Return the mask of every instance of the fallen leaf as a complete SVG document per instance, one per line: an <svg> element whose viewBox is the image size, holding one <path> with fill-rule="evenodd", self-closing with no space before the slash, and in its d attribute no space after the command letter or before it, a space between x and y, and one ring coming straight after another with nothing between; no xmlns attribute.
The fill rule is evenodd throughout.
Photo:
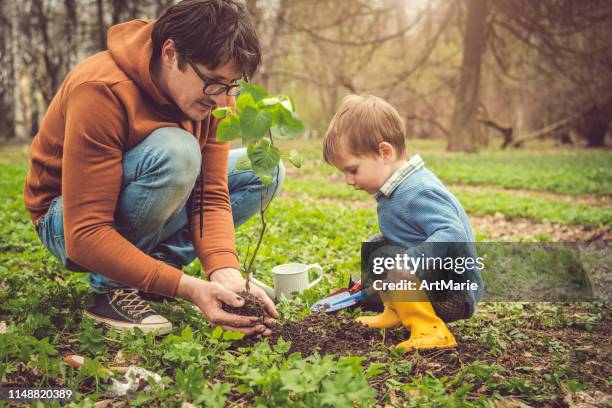
<svg viewBox="0 0 612 408"><path fill-rule="evenodd" d="M500 401L496 401L494 405L495 407L496 408L530 408L532 407L517 399L511 398L509 399Z"/></svg>
<svg viewBox="0 0 612 408"><path fill-rule="evenodd" d="M588 392L580 391L573 393L569 393L565 395L563 401L567 404L568 408L599 408L610 407L612 404L612 394L607 394L600 391Z"/></svg>
<svg viewBox="0 0 612 408"><path fill-rule="evenodd" d="M108 408L112 406L112 399L107 399L99 401L95 403L94 404L94 408Z"/></svg>

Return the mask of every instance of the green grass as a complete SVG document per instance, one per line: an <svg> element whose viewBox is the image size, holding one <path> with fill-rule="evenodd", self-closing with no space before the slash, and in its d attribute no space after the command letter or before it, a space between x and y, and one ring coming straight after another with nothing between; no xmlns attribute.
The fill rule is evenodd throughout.
<svg viewBox="0 0 612 408"><path fill-rule="evenodd" d="M347 284L349 273L358 278L360 271L360 242L378 231L374 210L354 209L347 206L287 199L279 199L274 202L267 215L270 224L255 265L257 271L268 271L275 265L288 262L297 262L308 263L317 262L324 266L326 277L316 294L327 293L331 288ZM236 232L237 245L240 253L245 254L249 241L257 234L259 227L258 220L252 219ZM266 272L260 272L264 281L271 284L271 275Z"/></svg>
<svg viewBox="0 0 612 408"><path fill-rule="evenodd" d="M535 191L544 191L568 195L589 194L603 196L612 196L612 153L605 151L593 151L582 149L545 148L525 151L490 149L479 154L447 153L443 151L441 142L431 141L408 141L409 154L420 153L423 157L427 166L444 182L448 184L486 185L512 189L519 189ZM304 156L304 167L300 174L311 175L326 175L339 174L334 168L323 161L320 140L293 144L300 149L300 153Z"/></svg>
<svg viewBox="0 0 612 408"><path fill-rule="evenodd" d="M458 187L450 189L464 206L468 213L479 214L494 214L498 212L510 218L517 217L525 218L540 222L551 222L563 224L588 225L596 226L601 225L608 227L612 227L612 209L592 207L582 204L535 197L521 196L508 192L474 191L469 191Z"/></svg>
<svg viewBox="0 0 612 408"><path fill-rule="evenodd" d="M104 398L106 372L99 365L114 365L119 352L125 358L137 358L139 365L161 374L166 388L139 393L130 406L180 406L185 401L208 406L372 406L376 404L400 407L427 406L491 407L495 399L515 398L537 406L560 406L565 395L577 392L610 391L610 362L603 345L609 333L610 304L484 303L472 319L451 324L461 346L455 351L400 354L391 350L358 357L285 356L286 343L271 347L265 342L236 349L234 336L212 328L185 302L157 306L177 329L163 340L139 333L121 335L100 329L80 318L87 303L87 275L67 272L40 244L23 205L22 192L27 163L21 150L0 151L0 195L4 198L0 210L0 320L6 324L8 333L0 333L0 381L26 378L30 386L61 386L79 392L72 406L86 407ZM321 284L291 301L282 302L278 307L284 317L294 319L307 314L310 303L347 281L349 274L359 274L359 242L377 230L375 207L359 208L332 202L317 202L318 197L352 200L372 199L341 184L289 177L285 188L290 194L274 201L268 214L269 228L256 263L257 277L270 283L270 268L279 263L297 261L324 265L325 278ZM610 226L608 209L583 208L579 205L517 198L514 194L466 191L454 190L469 211L494 212L576 223L599 223ZM259 230L255 218L237 231L237 246L241 255ZM78 372L61 361L62 356L76 352L87 357L87 365ZM185 269L190 274L201 274L200 264L196 261ZM385 391L376 396L375 385Z"/></svg>
<svg viewBox="0 0 612 408"><path fill-rule="evenodd" d="M457 183L473 185L489 185L512 189L522 189L536 191L546 191L569 195L587 194L600 195L612 195L612 154L606 153L579 151L581 152L532 155L500 154L492 154L470 155L460 154L438 157L426 155L424 158L428 166L446 183Z"/></svg>
<svg viewBox="0 0 612 408"><path fill-rule="evenodd" d="M510 192L490 191L485 188L481 191L475 191L453 185L450 189L460 201L469 214L484 215L500 213L510 218L524 218L539 222L548 222L571 225L612 226L612 208L601 207L592 207L585 204L555 200L546 198L518 195ZM320 198L325 198L341 200L368 200L372 201L375 199L364 192L356 190L349 186L341 183L327 181L323 178L311 179L302 179L294 178L288 180L282 190L288 193L307 196L313 199Z"/></svg>

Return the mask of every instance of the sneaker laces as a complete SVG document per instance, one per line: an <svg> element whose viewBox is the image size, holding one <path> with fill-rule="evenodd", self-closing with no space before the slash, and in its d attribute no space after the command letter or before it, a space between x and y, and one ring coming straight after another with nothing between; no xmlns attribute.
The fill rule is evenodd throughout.
<svg viewBox="0 0 612 408"><path fill-rule="evenodd" d="M141 298L136 290L126 290L121 289L114 291L110 302L116 302L117 305L127 310L127 313L132 316L137 317L145 313L154 312L154 310L149 306L148 302Z"/></svg>

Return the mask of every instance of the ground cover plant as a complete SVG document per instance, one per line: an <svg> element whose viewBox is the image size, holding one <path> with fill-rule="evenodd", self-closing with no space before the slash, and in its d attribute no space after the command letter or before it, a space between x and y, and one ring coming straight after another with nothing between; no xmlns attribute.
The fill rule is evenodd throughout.
<svg viewBox="0 0 612 408"><path fill-rule="evenodd" d="M197 406L400 406L521 406L576 406L580 403L601 406L609 405L612 391L610 332L612 309L608 303L483 303L472 319L450 324L459 344L457 349L403 353L388 347L406 334L401 331L379 331L356 326L351 320L359 311L346 311L335 317L310 316L308 307L326 293L347 283L350 274L357 276L359 268L359 241L377 231L373 198L344 189L337 178L333 178L320 161L320 140L286 143L283 148L303 151L305 173L292 172L279 198L269 207L269 224L255 264L261 280L271 284L270 267L285 262L320 262L326 274L321 284L290 301L283 300L277 305L282 317L271 338L258 343L210 326L185 301L156 305L172 322L176 330L163 339L137 332L121 335L96 327L80 316L87 300L87 275L66 271L39 243L22 203L22 189L27 166L27 149L9 146L0 150L0 193L3 198L0 213L0 382L23 386L55 386L73 389L77 397L68 405L84 407L108 399L109 373L104 367L135 364L162 375L162 383L151 390L134 395L128 406L178 406L187 403ZM452 190L469 204L471 193L483 194L481 205L466 205L479 231L479 208L490 205L509 225L523 219L532 226L562 221L561 214L571 212L592 214L584 217L574 216L569 224L610 229L608 204L589 205L585 200L596 192L580 193L572 207L555 207L565 201L542 196L556 218L536 213L524 184L503 192L486 202L487 185L462 197L460 188ZM255 218L236 232L239 253L244 254L261 227ZM484 155L501 154L522 165L494 170L518 172L539 157L519 151L499 153L491 150ZM86 364L78 371L61 360L70 353L86 356ZM479 155L463 159L463 155L450 155L447 160L464 160L476 170ZM424 152L425 159L438 157L437 147L428 144ZM197 261L185 268L188 274L201 274L201 266ZM607 191L605 174L594 178L600 191ZM551 149L547 154L564 159L566 151ZM543 186L549 174L533 172ZM127 406L124 399L109 401L116 406ZM586 157L594 153L593 162L601 161L594 152L580 151ZM487 233L479 232L478 240L492 239ZM524 239L548 241L551 237L539 236ZM511 203L520 199L525 205ZM592 217L601 217L591 225Z"/></svg>
<svg viewBox="0 0 612 408"><path fill-rule="evenodd" d="M475 192L463 186L451 186L451 192L456 195L468 212L478 215L494 214L499 213L511 218L525 218L537 221L575 225L612 226L612 209L608 207L595 207L585 203L566 201L552 198L536 197L509 192L493 190L484 187ZM321 179L317 177L316 179L299 179L288 183L285 192L312 198L325 198L364 201L368 199L366 192L355 190L349 186L338 183L318 183Z"/></svg>
<svg viewBox="0 0 612 408"><path fill-rule="evenodd" d="M515 150L483 149L478 155L468 154L449 154L442 149L442 143L434 140L414 140L408 147L408 154L420 153L431 170L448 184L484 185L501 187L511 189L522 189L536 191L547 191L560 194L573 195L591 194L601 196L610 196L612 192L612 176L609 171L612 161L609 152L556 148L546 144L541 148L535 147L528 151L521 151L519 155ZM308 161L301 174L317 174L334 175L336 170L323 163L317 146L311 143L298 145L302 154Z"/></svg>

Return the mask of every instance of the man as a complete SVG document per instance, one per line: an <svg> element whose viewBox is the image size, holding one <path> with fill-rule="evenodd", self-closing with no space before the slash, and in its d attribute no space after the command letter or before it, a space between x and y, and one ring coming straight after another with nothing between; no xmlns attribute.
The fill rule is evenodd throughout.
<svg viewBox="0 0 612 408"><path fill-rule="evenodd" d="M118 330L137 328L167 334L173 326L149 307L147 293L186 299L194 303L211 323L250 335L270 335L268 327L277 316L273 303L259 288L251 285L251 292L264 302L269 319L263 324L255 317L245 317L227 313L221 307L223 303L238 307L245 302L237 293L243 290L245 282L240 273L233 229L258 212L262 188L267 204L282 182L284 168L273 186L266 189L252 173L232 170L242 151L229 151L228 144L215 141L217 121L211 114L215 106L233 105L239 91L237 80L252 76L262 59L258 39L244 6L233 0L186 0L170 8L156 21L136 20L114 26L108 31L108 50L89 57L70 72L52 101L31 147L31 165L25 184L24 199L40 238L45 247L71 270L90 272L90 284L93 290L93 305L84 313L88 317ZM180 269L198 256L209 281L184 274Z"/></svg>

